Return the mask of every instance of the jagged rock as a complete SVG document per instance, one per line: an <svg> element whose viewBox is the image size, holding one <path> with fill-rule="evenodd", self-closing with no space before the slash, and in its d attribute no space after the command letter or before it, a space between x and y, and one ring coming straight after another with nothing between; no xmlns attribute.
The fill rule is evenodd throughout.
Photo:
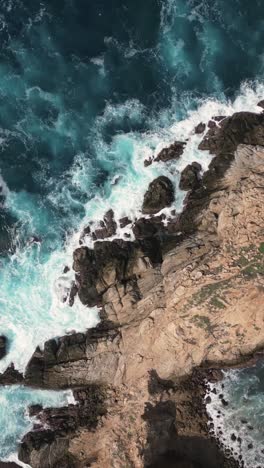
<svg viewBox="0 0 264 468"><path fill-rule="evenodd" d="M30 406L29 405L28 412L29 416L32 417L37 415L43 410L43 406L39 404L35 404Z"/></svg>
<svg viewBox="0 0 264 468"><path fill-rule="evenodd" d="M206 126L207 125L202 122L200 122L195 128L194 130L195 134L201 134L205 131L206 127Z"/></svg>
<svg viewBox="0 0 264 468"><path fill-rule="evenodd" d="M262 108L264 109L264 100L261 100L257 105Z"/></svg>
<svg viewBox="0 0 264 468"><path fill-rule="evenodd" d="M124 217L120 219L119 218L119 223L121 228L123 228L132 223L132 222L128 217Z"/></svg>
<svg viewBox="0 0 264 468"><path fill-rule="evenodd" d="M182 171L180 180L179 187L182 190L192 190L197 188L200 184L201 180L200 173L202 169L201 165L197 162L193 162L192 164L187 165L183 171Z"/></svg>
<svg viewBox="0 0 264 468"><path fill-rule="evenodd" d="M239 112L221 121L219 126L209 130L200 144L199 149L204 150L208 150L213 154L233 153L239 144L263 144L264 140L263 131L263 126L264 116L261 114L256 114L248 112Z"/></svg>
<svg viewBox="0 0 264 468"><path fill-rule="evenodd" d="M113 382L118 368L121 356L118 350L120 339L120 332L114 328L111 324L103 324L95 328L88 330L86 334L79 333L46 342L44 347L44 351L36 350L27 366L25 374L25 383L34 387L55 388L62 388L82 386L97 382Z"/></svg>
<svg viewBox="0 0 264 468"><path fill-rule="evenodd" d="M15 369L13 364L11 364L6 370L3 374L0 374L0 385L9 385L18 384L23 382L23 376L20 372Z"/></svg>
<svg viewBox="0 0 264 468"><path fill-rule="evenodd" d="M101 228L95 230L93 234L94 240L107 239L105 238L111 237L116 234L117 224L114 219L114 213L112 209L110 209L105 213L103 221L101 221Z"/></svg>
<svg viewBox="0 0 264 468"><path fill-rule="evenodd" d="M161 176L156 179L150 183L147 191L144 196L144 199L142 209L143 214L155 214L164 208L171 205L174 200L174 190L172 182L166 176Z"/></svg>
<svg viewBox="0 0 264 468"><path fill-rule="evenodd" d="M111 242L96 242L93 250L86 247L82 247L74 251L74 261L73 268L77 273L76 278L78 285L78 293L81 301L85 304L89 306L99 305L102 295L110 286L118 281L124 281L130 278L133 273L128 264L128 260L132 258L136 255L137 251L133 243L118 239Z"/></svg>
<svg viewBox="0 0 264 468"><path fill-rule="evenodd" d="M7 338L4 336L0 336L0 359L4 358L6 356L7 352Z"/></svg>
<svg viewBox="0 0 264 468"><path fill-rule="evenodd" d="M178 141L176 141L168 147L161 150L161 151L156 157L154 160L156 162L167 162L174 159L179 159L182 154L183 154L186 143L187 142Z"/></svg>

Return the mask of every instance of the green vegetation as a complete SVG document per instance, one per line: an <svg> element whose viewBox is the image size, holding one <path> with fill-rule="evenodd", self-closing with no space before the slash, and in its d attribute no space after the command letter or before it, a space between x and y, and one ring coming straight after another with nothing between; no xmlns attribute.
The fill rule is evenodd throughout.
<svg viewBox="0 0 264 468"><path fill-rule="evenodd" d="M192 322L196 324L198 327L202 328L208 332L208 333L212 333L214 331L215 327L207 316L200 315L196 315L192 318Z"/></svg>

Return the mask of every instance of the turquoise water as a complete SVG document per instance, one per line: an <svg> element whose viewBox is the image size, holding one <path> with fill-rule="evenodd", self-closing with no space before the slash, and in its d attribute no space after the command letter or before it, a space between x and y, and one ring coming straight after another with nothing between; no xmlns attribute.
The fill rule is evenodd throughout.
<svg viewBox="0 0 264 468"><path fill-rule="evenodd" d="M13 361L17 369L23 371L36 346L48 339L75 330L82 331L98 323L97 311L85 309L77 300L71 309L66 301L73 277L72 270L63 275L64 266L72 264L72 251L78 244L79 232L88 220L98 221L109 207L113 207L117 218L129 214L132 218L138 215L147 185L157 174L166 173L178 188L178 176L172 175L171 169L182 170L189 161L199 160L205 170L211 157L196 150L200 137L192 134L194 126L212 115L229 115L238 110L260 111L256 104L264 96L263 77L263 1L210 0L148 0L144 2L137 0L61 0L41 2L37 0L0 0L0 163L2 194L0 198L0 332L9 338L9 353L0 363L1 372ZM0 427L6 430L6 408L10 408L20 430L14 433L13 442L0 449L0 459L15 451L14 442L24 429L24 415L16 408L27 407L35 392L29 392L21 399L21 388L12 389L12 405L7 398L0 408ZM184 155L178 163L166 168L156 165L144 168L144 159L176 139L189 139ZM175 207L180 210L184 195L177 189ZM125 231L119 230L117 235L122 237Z"/></svg>
<svg viewBox="0 0 264 468"><path fill-rule="evenodd" d="M39 404L45 407L62 407L75 402L71 391L65 391L55 392L43 390L34 390L17 386L3 387L0 394L1 415L1 419L5 421L5 426L4 431L1 427L0 436L1 459L6 459L17 462L16 452L17 446L17 441L33 427L33 422L37 422L37 418L29 418L27 411L28 403L33 404Z"/></svg>

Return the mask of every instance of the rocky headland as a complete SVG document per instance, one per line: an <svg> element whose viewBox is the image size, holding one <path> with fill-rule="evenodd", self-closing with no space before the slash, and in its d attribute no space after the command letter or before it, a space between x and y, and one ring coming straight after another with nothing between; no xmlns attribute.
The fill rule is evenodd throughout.
<svg viewBox="0 0 264 468"><path fill-rule="evenodd" d="M84 305L100 307L101 321L97 328L48 341L43 350L37 349L27 367L24 378L11 367L0 378L1 384L11 384L18 381L27 385L55 389L72 388L77 404L61 409L30 409L39 416L33 431L24 437L19 450L20 459L34 468L123 467L227 468L238 466L237 462L212 439L204 404L207 380L221 379L221 368L245 363L264 349L264 204L264 113L239 112L230 117L215 117L206 124L202 123L193 131L204 135L199 148L210 152L214 156L208 170L202 175L200 165L194 163L186 167L181 176L180 187L187 192L183 211L166 219L158 214L161 209L172 204L175 192L170 180L162 176L151 183L144 198L142 210L144 216L133 223L127 218L115 220L113 211L107 212L99 231L95 232L88 226L80 239L80 246L73 254L73 267L77 276L69 298L72 304L77 294ZM148 163L168 164L184 152L185 142L177 142ZM114 235L118 223L131 226L135 240L104 240ZM95 241L93 250L84 245L84 236L91 236Z"/></svg>

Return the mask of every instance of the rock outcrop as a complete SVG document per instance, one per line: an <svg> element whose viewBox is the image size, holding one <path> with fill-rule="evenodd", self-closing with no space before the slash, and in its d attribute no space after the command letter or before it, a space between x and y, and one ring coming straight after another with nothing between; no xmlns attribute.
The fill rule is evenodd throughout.
<svg viewBox="0 0 264 468"><path fill-rule="evenodd" d="M142 209L143 214L156 214L164 208L169 206L173 203L174 199L174 188L172 182L168 178L164 176L160 176L149 184L148 190L145 194Z"/></svg>
<svg viewBox="0 0 264 468"><path fill-rule="evenodd" d="M95 432L77 419L67 434L59 435L60 426L52 428L52 417L47 419L52 434L45 435L45 451L52 459L54 451L59 453L50 466L55 466L59 457L61 466L126 467L160 466L173 460L175 467L181 458L185 466L195 466L195 461L210 467L228 468L238 466L233 459L227 460L214 443L210 443L210 433L202 400L204 395L204 378L219 378L219 374L195 369L238 364L264 348L264 321L263 312L264 290L264 114L239 113L223 120L208 132L200 147L216 154L200 183L187 197L184 210L172 226L158 217L138 222L135 226L136 242L96 242L94 250L82 247L74 253L74 267L77 277L79 298L86 304L101 304L102 321L98 327L82 334L78 333L47 342L43 351L37 350L26 370L25 383L49 388L86 387L92 384L106 386L105 414L97 416ZM25 436L22 458L31 462L33 468L40 468L43 454L40 430Z"/></svg>

